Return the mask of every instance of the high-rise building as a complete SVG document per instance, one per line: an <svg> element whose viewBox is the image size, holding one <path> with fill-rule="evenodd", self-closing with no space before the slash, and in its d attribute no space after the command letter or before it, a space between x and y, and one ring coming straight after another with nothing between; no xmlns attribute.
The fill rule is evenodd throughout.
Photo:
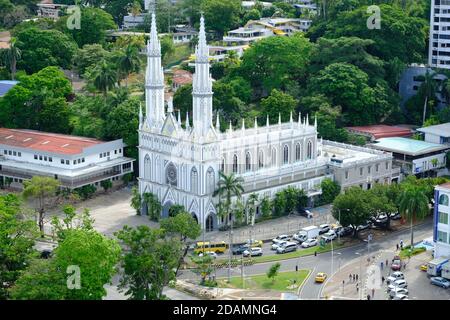
<svg viewBox="0 0 450 320"><path fill-rule="evenodd" d="M429 60L429 66L437 68L450 69L450 0L431 0L430 21Z"/></svg>

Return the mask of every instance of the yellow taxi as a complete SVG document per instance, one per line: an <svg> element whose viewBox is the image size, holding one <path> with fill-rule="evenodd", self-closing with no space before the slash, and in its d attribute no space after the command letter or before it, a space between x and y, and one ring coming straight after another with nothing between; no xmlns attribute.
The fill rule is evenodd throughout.
<svg viewBox="0 0 450 320"><path fill-rule="evenodd" d="M321 272L317 273L317 274L315 278L315 282L319 283L323 283L327 277L327 274L323 273L324 272Z"/></svg>
<svg viewBox="0 0 450 320"><path fill-rule="evenodd" d="M263 243L261 240L249 239L246 242L246 244L251 246L252 247L262 247Z"/></svg>
<svg viewBox="0 0 450 320"><path fill-rule="evenodd" d="M428 265L427 264L423 264L420 266L420 270L423 271L425 271L425 273L428 269Z"/></svg>

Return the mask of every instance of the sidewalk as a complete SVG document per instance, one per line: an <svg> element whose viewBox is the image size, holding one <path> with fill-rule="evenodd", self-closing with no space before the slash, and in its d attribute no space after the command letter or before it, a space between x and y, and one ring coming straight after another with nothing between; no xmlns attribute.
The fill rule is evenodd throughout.
<svg viewBox="0 0 450 320"><path fill-rule="evenodd" d="M265 221L256 224L252 227L248 226L241 227L233 230L233 243L242 243L251 238L254 238L258 240L269 240L281 234L292 234L299 231L301 228L313 225L317 225L328 223L335 223L336 221L332 216L330 212L331 206L327 204L326 206L318 207L311 210L313 214L313 218L309 219L305 217L297 215L293 215ZM229 231L211 231L201 235L196 241L210 241L214 242L219 241L223 241L228 242Z"/></svg>

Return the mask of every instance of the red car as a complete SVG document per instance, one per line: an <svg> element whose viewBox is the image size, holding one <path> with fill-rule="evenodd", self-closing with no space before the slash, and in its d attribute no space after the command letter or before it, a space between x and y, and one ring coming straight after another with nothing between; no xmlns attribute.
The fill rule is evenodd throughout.
<svg viewBox="0 0 450 320"><path fill-rule="evenodd" d="M402 262L399 256L395 256L393 260L392 259L391 268L393 271L397 271L401 270L402 264Z"/></svg>

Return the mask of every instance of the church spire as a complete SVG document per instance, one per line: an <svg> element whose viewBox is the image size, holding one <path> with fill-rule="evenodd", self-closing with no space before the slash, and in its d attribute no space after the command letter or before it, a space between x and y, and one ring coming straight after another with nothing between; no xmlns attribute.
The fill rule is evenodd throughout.
<svg viewBox="0 0 450 320"><path fill-rule="evenodd" d="M257 129L258 128L257 117L255 117L254 124L254 128Z"/></svg>
<svg viewBox="0 0 450 320"><path fill-rule="evenodd" d="M142 105L141 101L140 103L139 108L139 126L140 130L142 128L143 120Z"/></svg>
<svg viewBox="0 0 450 320"><path fill-rule="evenodd" d="M169 97L168 102L167 112L170 114L173 113L173 98L171 97Z"/></svg>
<svg viewBox="0 0 450 320"><path fill-rule="evenodd" d="M219 132L220 132L220 121L219 112L217 112L216 121L216 131Z"/></svg>
<svg viewBox="0 0 450 320"><path fill-rule="evenodd" d="M315 115L314 126L316 130L317 128L317 115Z"/></svg>
<svg viewBox="0 0 450 320"><path fill-rule="evenodd" d="M209 54L209 48L206 41L205 24L203 14L200 19L200 28L198 38L198 44L195 51L195 73L193 79L193 120L195 133L200 136L206 136L207 132L212 126L212 104L213 100L212 83L212 79L210 75Z"/></svg>
<svg viewBox="0 0 450 320"><path fill-rule="evenodd" d="M181 115L180 110L178 110L178 114L177 121L179 126L181 126Z"/></svg>
<svg viewBox="0 0 450 320"><path fill-rule="evenodd" d="M154 11L152 14L150 38L147 44L147 63L145 87L146 105L146 117L149 127L161 126L165 115L164 112L164 78L163 69L161 63L161 47L156 26L156 17Z"/></svg>
<svg viewBox="0 0 450 320"><path fill-rule="evenodd" d="M300 128L301 124L301 112L299 112L298 119L298 125Z"/></svg>
<svg viewBox="0 0 450 320"><path fill-rule="evenodd" d="M266 122L266 126L269 127L269 116L267 113Z"/></svg>
<svg viewBox="0 0 450 320"><path fill-rule="evenodd" d="M186 128L190 128L189 113L190 112L186 112Z"/></svg>

